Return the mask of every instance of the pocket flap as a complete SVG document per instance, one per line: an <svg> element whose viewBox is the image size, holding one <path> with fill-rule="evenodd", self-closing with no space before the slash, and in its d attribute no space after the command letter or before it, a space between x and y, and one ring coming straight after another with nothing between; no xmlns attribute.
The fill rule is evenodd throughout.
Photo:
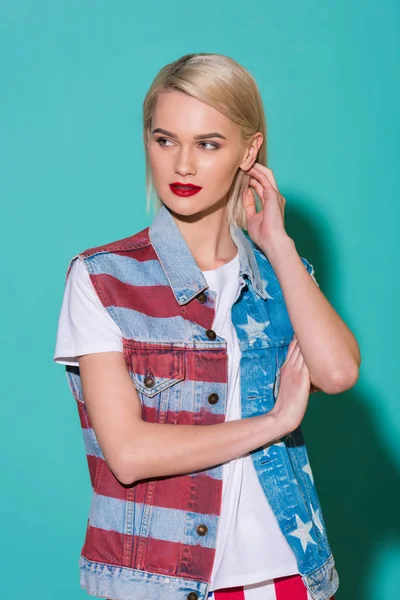
<svg viewBox="0 0 400 600"><path fill-rule="evenodd" d="M152 397L169 387L183 380L184 378L184 354L182 350L159 348L155 349L146 347L142 348L128 346L124 346L124 353L126 362L132 381L137 389L149 397Z"/></svg>

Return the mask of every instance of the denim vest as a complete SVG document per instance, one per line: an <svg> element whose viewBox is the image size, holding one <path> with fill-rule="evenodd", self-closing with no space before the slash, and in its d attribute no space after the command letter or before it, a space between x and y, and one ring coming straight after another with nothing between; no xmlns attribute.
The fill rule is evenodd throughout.
<svg viewBox="0 0 400 600"><path fill-rule="evenodd" d="M228 360L226 341L212 330L216 300L168 209L163 205L155 215L152 225L130 237L84 251L71 259L67 273L75 259L82 259L101 302L122 331L124 359L141 403L143 421L200 426L224 422L226 413ZM91 595L120 600L203 600L208 596L214 559L221 504L222 484L222 465L191 473L140 480L128 485L120 483L107 466L85 407L78 367L66 366L67 381L78 406L93 493L85 538L79 562L82 586ZM241 288L230 312L241 350L240 374L242 419L264 414L272 409L279 390L279 373L294 333L279 282L269 261L244 230L231 225L231 235L239 253ZM316 600L328 600L338 588L338 580L301 428L274 442L251 451L253 464L263 490L285 538L296 558L300 575L311 596ZM312 265L303 257L303 263L312 276Z"/></svg>

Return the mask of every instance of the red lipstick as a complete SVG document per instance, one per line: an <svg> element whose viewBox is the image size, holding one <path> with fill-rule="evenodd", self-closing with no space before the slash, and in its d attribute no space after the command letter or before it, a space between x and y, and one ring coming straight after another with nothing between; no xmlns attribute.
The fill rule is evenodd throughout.
<svg viewBox="0 0 400 600"><path fill-rule="evenodd" d="M193 184L177 182L172 182L169 186L172 192L177 195L183 197L193 196L195 194L199 192L202 188Z"/></svg>

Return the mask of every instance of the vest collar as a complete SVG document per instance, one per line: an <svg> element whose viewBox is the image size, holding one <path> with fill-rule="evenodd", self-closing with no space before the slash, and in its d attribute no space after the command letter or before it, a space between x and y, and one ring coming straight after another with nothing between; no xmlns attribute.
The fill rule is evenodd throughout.
<svg viewBox="0 0 400 600"><path fill-rule="evenodd" d="M195 260L171 213L166 206L162 205L158 210L149 229L149 235L150 241L157 255L177 301L181 305L186 304L204 290L208 288L207 282L201 270ZM239 275L248 277L257 293L263 298L267 297L260 275L253 248L251 243L241 228L231 225L230 229L231 237L238 249L240 268Z"/></svg>

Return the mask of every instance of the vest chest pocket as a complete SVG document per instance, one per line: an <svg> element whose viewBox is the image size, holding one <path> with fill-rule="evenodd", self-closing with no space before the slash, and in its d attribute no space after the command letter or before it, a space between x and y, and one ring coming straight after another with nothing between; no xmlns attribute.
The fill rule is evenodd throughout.
<svg viewBox="0 0 400 600"><path fill-rule="evenodd" d="M243 356L247 358L247 362L249 365L249 378L252 383L248 385L251 389L250 394L251 398L264 395L267 388L272 388L273 394L273 399L268 402L268 410L272 409L271 401L275 401L279 393L280 381L280 372L286 358L289 347L292 337L283 337L271 339L260 348L249 348L242 351Z"/></svg>
<svg viewBox="0 0 400 600"><path fill-rule="evenodd" d="M242 351L243 383L244 394L249 402L241 407L243 416L251 416L259 414L264 414L272 409L278 395L280 383L280 371L286 357L291 338L287 337L281 337L279 338L269 339L268 343L264 343L263 347L254 348L250 347Z"/></svg>
<svg viewBox="0 0 400 600"><path fill-rule="evenodd" d="M147 399L155 398L165 390L184 380L185 374L184 351L181 349L149 348L148 346L132 345L124 343L123 351L130 376L135 387L142 396L141 400L147 403Z"/></svg>

